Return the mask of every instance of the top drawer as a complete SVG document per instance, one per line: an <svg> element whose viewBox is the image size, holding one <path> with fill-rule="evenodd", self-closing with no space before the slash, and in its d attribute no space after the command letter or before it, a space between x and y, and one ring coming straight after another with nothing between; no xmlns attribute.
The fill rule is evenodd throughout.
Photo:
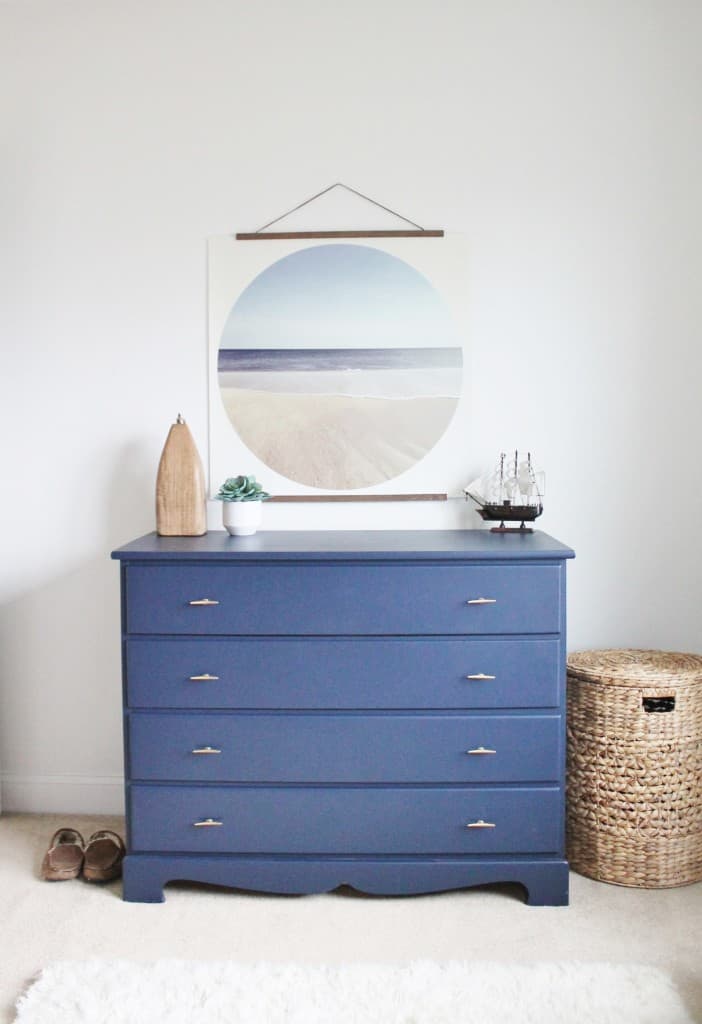
<svg viewBox="0 0 702 1024"><path fill-rule="evenodd" d="M126 624L128 633L147 634L242 635L379 635L558 633L559 627L560 566L548 564L452 565L357 564L181 565L128 565L126 572Z"/></svg>

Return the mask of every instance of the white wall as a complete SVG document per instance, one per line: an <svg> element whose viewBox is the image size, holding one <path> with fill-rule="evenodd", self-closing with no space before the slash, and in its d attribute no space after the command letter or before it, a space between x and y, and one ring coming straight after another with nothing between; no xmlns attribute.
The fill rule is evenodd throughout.
<svg viewBox="0 0 702 1024"><path fill-rule="evenodd" d="M207 235L253 229L333 181L342 180L424 224L467 233L471 248L474 433L454 455L468 478L490 465L501 447L531 448L548 472L543 528L576 548L578 558L569 568L570 646L647 646L702 651L700 608L702 597L700 430L701 217L700 38L702 7L693 0L506 0L490 4L473 0L190 0L4 0L0 5L0 105L2 112L2 296L2 513L0 753L7 809L104 810L119 808L121 763L118 571L110 549L153 528L153 488L158 457L170 423L182 411L205 458L207 441L205 243ZM266 507L270 527L476 526L467 506Z"/></svg>

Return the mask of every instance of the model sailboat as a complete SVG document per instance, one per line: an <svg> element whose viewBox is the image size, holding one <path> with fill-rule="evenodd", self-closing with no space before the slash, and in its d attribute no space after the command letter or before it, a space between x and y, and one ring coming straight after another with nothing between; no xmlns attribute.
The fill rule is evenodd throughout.
<svg viewBox="0 0 702 1024"><path fill-rule="evenodd" d="M464 488L464 493L479 505L478 512L483 520L500 523L492 528L492 532L512 532L516 531L531 532L531 528L526 526L526 522L532 522L543 512L544 473L534 471L530 452L525 459L519 459L519 452L515 450L513 459L508 459L506 453L502 452L497 467L489 476L476 479ZM508 522L519 522L519 527L504 526Z"/></svg>

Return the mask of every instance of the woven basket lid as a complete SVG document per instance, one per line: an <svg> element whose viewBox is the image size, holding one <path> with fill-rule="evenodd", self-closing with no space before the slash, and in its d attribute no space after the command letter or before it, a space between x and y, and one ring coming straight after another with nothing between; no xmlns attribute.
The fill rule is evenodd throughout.
<svg viewBox="0 0 702 1024"><path fill-rule="evenodd" d="M659 685L663 683L693 684L702 682L702 655L654 650L622 649L606 649L577 652L568 655L567 666L569 675L582 680L624 686Z"/></svg>

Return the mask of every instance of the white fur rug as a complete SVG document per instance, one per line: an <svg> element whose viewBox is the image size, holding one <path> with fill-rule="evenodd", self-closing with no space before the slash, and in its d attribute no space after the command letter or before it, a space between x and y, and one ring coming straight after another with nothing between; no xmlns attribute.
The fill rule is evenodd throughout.
<svg viewBox="0 0 702 1024"><path fill-rule="evenodd" d="M165 960L149 963L93 960L59 962L45 969L18 1003L16 1024L572 1024L692 1024L668 975L648 966L587 963L545 963L530 965L419 962L403 966L360 964L338 967Z"/></svg>

